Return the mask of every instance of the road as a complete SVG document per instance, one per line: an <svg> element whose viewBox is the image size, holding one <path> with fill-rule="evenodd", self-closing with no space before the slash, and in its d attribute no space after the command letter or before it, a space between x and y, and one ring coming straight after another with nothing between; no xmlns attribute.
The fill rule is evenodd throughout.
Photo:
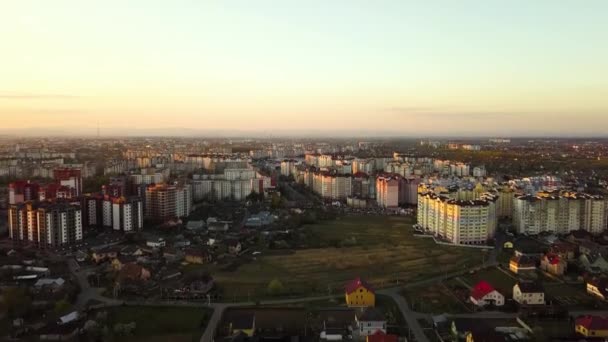
<svg viewBox="0 0 608 342"><path fill-rule="evenodd" d="M101 289L91 287L88 282L87 276L96 268L81 269L75 259L68 259L68 267L77 279L81 289L77 299L76 309L83 310L87 302L91 300L96 300L107 305L159 305L209 307L215 309L201 338L200 342L211 342L225 310L231 307L253 306L259 303L252 302L228 303L214 303L210 305L199 303L172 301L134 302L126 302L105 297L100 294ZM380 290L376 293L391 297L398 306L401 312L417 342L429 342L423 331L417 319L428 319L430 315L420 313L412 311L406 300L400 293L405 288L415 287L432 284L449 278L462 275L470 271L482 268L496 266L496 251L492 250L489 256L483 265L430 278L425 280L409 283L403 286L388 288ZM340 295L309 297L290 299L261 301L258 305L277 305L326 300L342 296Z"/></svg>
<svg viewBox="0 0 608 342"><path fill-rule="evenodd" d="M80 311L86 309L86 304L91 300L95 300L107 304L119 304L123 302L102 296L100 292L104 289L91 287L87 279L89 274L93 274L94 267L84 268L80 268L79 264L74 259L70 258L67 261L70 271L77 280L81 290L77 298L75 309Z"/></svg>

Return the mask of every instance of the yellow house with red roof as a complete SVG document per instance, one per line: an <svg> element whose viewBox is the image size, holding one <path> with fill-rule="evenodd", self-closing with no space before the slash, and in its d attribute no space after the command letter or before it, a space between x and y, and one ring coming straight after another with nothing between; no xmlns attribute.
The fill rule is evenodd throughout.
<svg viewBox="0 0 608 342"><path fill-rule="evenodd" d="M371 286L365 281L360 278L357 278L352 281L346 284L345 289L345 300L348 307L375 307L375 292Z"/></svg>
<svg viewBox="0 0 608 342"><path fill-rule="evenodd" d="M575 328L576 332L583 336L588 337L608 337L608 318L599 316L585 315L587 316L582 316L576 319L575 324Z"/></svg>

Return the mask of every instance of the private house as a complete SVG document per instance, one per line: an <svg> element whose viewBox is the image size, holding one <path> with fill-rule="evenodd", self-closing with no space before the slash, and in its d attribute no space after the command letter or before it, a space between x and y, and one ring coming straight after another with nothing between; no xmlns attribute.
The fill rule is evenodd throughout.
<svg viewBox="0 0 608 342"><path fill-rule="evenodd" d="M347 308L336 308L332 309L323 309L319 311L319 320L323 322L323 327L320 336L321 340L331 340L333 341L346 339L350 335L352 335L353 327L353 318L355 315L355 310Z"/></svg>
<svg viewBox="0 0 608 342"><path fill-rule="evenodd" d="M517 239L514 243L514 256L525 256L529 257L538 258L547 250L547 246L531 238L527 237Z"/></svg>
<svg viewBox="0 0 608 342"><path fill-rule="evenodd" d="M147 281L151 276L151 272L142 266L135 263L127 263L121 267L118 278L122 281L121 282L126 280L133 281Z"/></svg>
<svg viewBox="0 0 608 342"><path fill-rule="evenodd" d="M375 307L375 292L371 286L365 281L360 278L357 278L345 285L345 300L348 307Z"/></svg>
<svg viewBox="0 0 608 342"><path fill-rule="evenodd" d="M567 268L567 262L557 254L549 253L544 255L541 259L540 268L544 271L557 276L562 276L565 272Z"/></svg>
<svg viewBox="0 0 608 342"><path fill-rule="evenodd" d="M585 337L590 337L595 338L608 337L608 318L604 317L598 316L585 315L577 318L575 322L575 332Z"/></svg>
<svg viewBox="0 0 608 342"><path fill-rule="evenodd" d="M223 222L208 222L208 231L211 232L217 232L215 233L222 232L227 232L229 229L229 223L227 222L221 221Z"/></svg>
<svg viewBox="0 0 608 342"><path fill-rule="evenodd" d="M91 258L95 263L99 263L103 262L107 260L111 260L115 258L119 255L119 249L117 248L112 247L92 252Z"/></svg>
<svg viewBox="0 0 608 342"><path fill-rule="evenodd" d="M371 335L378 331L385 333L387 332L386 328L387 322L385 316L382 312L375 308L368 308L358 311L355 315L355 321L359 336L364 337Z"/></svg>
<svg viewBox="0 0 608 342"><path fill-rule="evenodd" d="M230 239L226 241L226 244L228 248L228 252L233 255L238 255L241 251L242 247L240 242L238 240L234 239Z"/></svg>
<svg viewBox="0 0 608 342"><path fill-rule="evenodd" d="M195 220L190 220L192 221L188 221L186 225L186 229L191 230L202 230L205 226L205 222L202 220L197 221Z"/></svg>
<svg viewBox="0 0 608 342"><path fill-rule="evenodd" d="M593 239L593 235L587 231L582 229L578 229L580 230L575 230L570 232L566 238L566 240L572 242L576 243L584 241L590 241Z"/></svg>
<svg viewBox="0 0 608 342"><path fill-rule="evenodd" d="M486 318L482 317L476 318L455 318L451 320L451 324L448 327L449 331L443 332L438 327L438 334L445 340L447 339L455 341L479 342L492 341L524 341L529 340L528 336L532 331L526 326L522 324L520 320L514 319L498 319Z"/></svg>
<svg viewBox="0 0 608 342"><path fill-rule="evenodd" d="M130 256L120 256L113 259L112 260L111 265L112 263L112 268L117 271L120 271L125 264L132 263L136 262L136 257Z"/></svg>
<svg viewBox="0 0 608 342"><path fill-rule="evenodd" d="M558 241L552 245L549 250L549 253L558 255L561 259L567 261L575 259L578 248L576 244L570 242L564 241Z"/></svg>
<svg viewBox="0 0 608 342"><path fill-rule="evenodd" d="M156 249L158 249L166 246L166 241L162 238L158 238L156 239L151 239L146 241L146 246Z"/></svg>
<svg viewBox="0 0 608 342"><path fill-rule="evenodd" d="M542 288L539 283L533 282L519 282L513 286L513 299L518 303L522 305L545 305L545 296L544 292Z"/></svg>
<svg viewBox="0 0 608 342"><path fill-rule="evenodd" d="M608 262L602 255L598 253L599 254L581 254L579 260L582 266L586 269L592 273L597 273L608 272Z"/></svg>
<svg viewBox="0 0 608 342"><path fill-rule="evenodd" d="M137 257L142 256L144 255L144 251L139 247L134 245L129 245L131 246L127 246L122 249L121 248L120 254L126 256L133 256Z"/></svg>
<svg viewBox="0 0 608 342"><path fill-rule="evenodd" d="M229 328L231 335L235 336L241 333L249 337L254 336L255 332L255 313L242 313L230 318L229 324Z"/></svg>
<svg viewBox="0 0 608 342"><path fill-rule="evenodd" d="M66 281L62 278L58 278L54 279L50 278L42 278L37 280L34 286L37 291L49 291L54 293L59 291L64 288L63 287Z"/></svg>
<svg viewBox="0 0 608 342"><path fill-rule="evenodd" d="M398 336L390 334L387 334L381 331L377 331L373 334L367 336L366 341L367 342L398 342Z"/></svg>
<svg viewBox="0 0 608 342"><path fill-rule="evenodd" d="M535 272L536 268L536 262L532 258L522 255L518 256L513 256L510 260L509 267L510 271L516 274L528 273Z"/></svg>
<svg viewBox="0 0 608 342"><path fill-rule="evenodd" d="M587 293L600 299L605 300L608 296L608 280L605 278L593 278L595 279L588 280L586 284L586 289Z"/></svg>
<svg viewBox="0 0 608 342"><path fill-rule="evenodd" d="M176 262L181 260L184 259L184 253L182 250L175 248L164 248L162 252L163 258L168 262Z"/></svg>
<svg viewBox="0 0 608 342"><path fill-rule="evenodd" d="M187 263L196 264L205 264L211 261L212 259L211 255L207 250L199 249L190 249L186 251L185 256L185 260Z"/></svg>
<svg viewBox="0 0 608 342"><path fill-rule="evenodd" d="M470 299L472 303L479 307L483 307L487 305L503 306L505 302L505 299L503 295L495 289L492 285L485 281L481 281L475 285L471 291Z"/></svg>

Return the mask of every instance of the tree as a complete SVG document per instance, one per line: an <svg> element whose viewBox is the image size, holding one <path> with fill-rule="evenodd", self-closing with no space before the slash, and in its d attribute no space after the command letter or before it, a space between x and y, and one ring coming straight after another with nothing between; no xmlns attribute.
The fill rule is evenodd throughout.
<svg viewBox="0 0 608 342"><path fill-rule="evenodd" d="M275 278L276 279L271 280L269 284L268 285L267 290L269 294L274 296L279 295L284 291L284 287L282 283L279 279Z"/></svg>
<svg viewBox="0 0 608 342"><path fill-rule="evenodd" d="M271 201L271 206L273 209L277 209L280 208L281 204L281 198L278 194L274 193L272 196Z"/></svg>
<svg viewBox="0 0 608 342"><path fill-rule="evenodd" d="M70 309L70 303L64 299L57 301L54 306L54 309L55 313L59 315L63 315L67 313Z"/></svg>
<svg viewBox="0 0 608 342"><path fill-rule="evenodd" d="M31 298L27 295L26 289L13 287L4 290L2 296L2 304L7 313L9 317L14 318L18 318L26 314L29 310L31 306Z"/></svg>

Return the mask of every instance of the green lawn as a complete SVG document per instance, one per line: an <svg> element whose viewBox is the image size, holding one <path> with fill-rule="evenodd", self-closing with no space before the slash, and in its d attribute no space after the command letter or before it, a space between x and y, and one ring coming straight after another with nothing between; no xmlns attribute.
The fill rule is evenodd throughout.
<svg viewBox="0 0 608 342"><path fill-rule="evenodd" d="M135 336L127 338L126 340L138 339L142 340L149 337L170 336L172 340L178 340L189 341L195 339L200 338L212 313L212 310L201 308L177 307L158 307L136 306L121 306L102 310L108 312L108 325L111 326L118 323L125 324L132 322L136 322L137 326L135 332Z"/></svg>
<svg viewBox="0 0 608 342"><path fill-rule="evenodd" d="M357 242L353 246L337 248L333 247L299 249L290 254L278 255L262 255L255 260L242 265L234 272L222 271L220 267L206 266L225 293L225 300L236 300L246 298L257 298L265 296L267 284L274 278L279 278L284 285L286 293L297 296L314 294L325 295L342 291L344 283L358 276L365 278L378 288L400 284L439 275L477 265L482 262L482 251L475 249L436 245L432 240L413 237L412 218L392 217L347 216L336 220L313 225L307 227L314 240L321 242L341 241L347 239Z"/></svg>

